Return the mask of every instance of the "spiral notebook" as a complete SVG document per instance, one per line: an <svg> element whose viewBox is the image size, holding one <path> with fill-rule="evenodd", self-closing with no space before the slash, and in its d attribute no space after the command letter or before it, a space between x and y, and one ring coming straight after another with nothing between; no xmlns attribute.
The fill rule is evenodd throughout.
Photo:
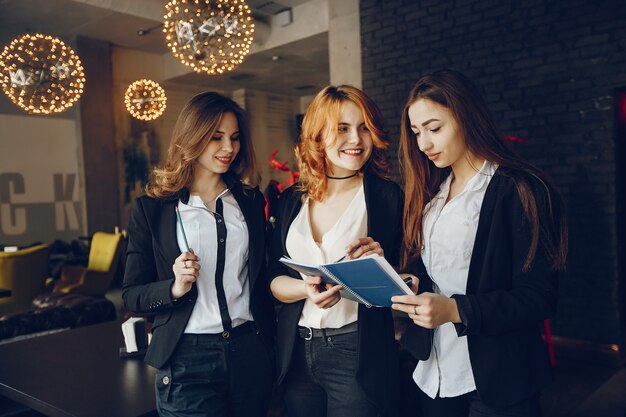
<svg viewBox="0 0 626 417"><path fill-rule="evenodd" d="M310 276L321 276L324 281L343 286L342 296L370 307L391 307L391 296L402 295L414 295L411 290L384 257L374 255L357 259L315 266L297 262L288 257L281 257L279 261L302 274Z"/></svg>

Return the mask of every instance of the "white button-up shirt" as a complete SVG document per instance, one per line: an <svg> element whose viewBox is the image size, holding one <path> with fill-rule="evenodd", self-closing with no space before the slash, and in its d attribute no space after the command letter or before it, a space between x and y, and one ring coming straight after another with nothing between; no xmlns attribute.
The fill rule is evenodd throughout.
<svg viewBox="0 0 626 417"><path fill-rule="evenodd" d="M452 174L443 182L438 193L426 207L424 222L424 247L421 255L427 272L432 279L434 291L447 297L457 294L465 294L471 257L476 236L480 211L487 187L498 166L486 160L478 173L469 180L462 192L446 203L450 190ZM455 397L473 391L476 387L470 361L466 335L459 338L453 323L445 323L434 330L433 346L429 360L419 362L413 374L413 378L422 391L430 397L434 399L439 392L439 397Z"/></svg>
<svg viewBox="0 0 626 417"><path fill-rule="evenodd" d="M198 296L184 333L221 333L223 329L215 283L217 260L217 234L216 219L211 211L206 208L201 198L197 195L190 195L188 204L179 201L178 206L189 245L200 259L200 269L197 281ZM253 319L250 310L249 302L248 265L249 243L248 229L242 212L231 192L227 189L215 199L220 198L223 204L223 216L227 232L225 252L225 264L223 276L223 285L229 312L233 328ZM176 235L180 251L186 250L180 225L177 221Z"/></svg>
<svg viewBox="0 0 626 417"><path fill-rule="evenodd" d="M346 254L345 247L356 239L366 237L367 231L367 212L363 184L359 189L336 223L325 233L319 247L313 237L310 223L308 198L303 204L298 214L290 226L286 240L286 247L290 257L299 262L316 265L335 262ZM317 329L328 328L339 328L354 322L358 319L358 303L342 298L339 302L329 309L320 309L307 297L298 325Z"/></svg>

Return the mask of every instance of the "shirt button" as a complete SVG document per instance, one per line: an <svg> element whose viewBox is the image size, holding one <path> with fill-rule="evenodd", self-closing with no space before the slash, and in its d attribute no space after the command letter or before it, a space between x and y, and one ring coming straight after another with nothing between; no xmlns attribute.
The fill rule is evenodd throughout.
<svg viewBox="0 0 626 417"><path fill-rule="evenodd" d="M168 385L170 381L170 378L168 376L164 376L162 379L162 381L164 385Z"/></svg>
<svg viewBox="0 0 626 417"><path fill-rule="evenodd" d="M219 219L218 218L217 223L222 223L222 221L223 220Z"/></svg>
<svg viewBox="0 0 626 417"><path fill-rule="evenodd" d="M224 338L228 339L230 335L228 331L224 331L222 334L223 338Z"/></svg>
<svg viewBox="0 0 626 417"><path fill-rule="evenodd" d="M467 250L464 255L465 255L465 258L468 259L471 257L471 251Z"/></svg>
<svg viewBox="0 0 626 417"><path fill-rule="evenodd" d="M224 242L224 239L222 238L220 238L219 242L222 243Z"/></svg>

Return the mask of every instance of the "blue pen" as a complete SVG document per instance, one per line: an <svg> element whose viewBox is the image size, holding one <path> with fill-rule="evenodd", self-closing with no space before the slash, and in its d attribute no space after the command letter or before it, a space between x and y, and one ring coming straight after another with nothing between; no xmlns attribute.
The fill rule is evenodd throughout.
<svg viewBox="0 0 626 417"><path fill-rule="evenodd" d="M180 213L177 206L175 207L177 218L177 219L179 223L184 241L186 250L186 252L189 252L189 246L184 227Z"/></svg>

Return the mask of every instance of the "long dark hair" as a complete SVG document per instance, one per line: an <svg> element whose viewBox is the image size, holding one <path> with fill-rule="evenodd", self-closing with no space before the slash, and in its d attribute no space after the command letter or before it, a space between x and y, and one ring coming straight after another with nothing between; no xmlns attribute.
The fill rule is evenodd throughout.
<svg viewBox="0 0 626 417"><path fill-rule="evenodd" d="M450 70L441 70L421 77L410 91L402 115L399 157L405 181L404 226L403 250L401 263L404 268L421 253L424 240L422 228L425 207L438 191L441 184L450 172L450 168L439 169L418 148L408 115L409 107L419 99L428 99L448 109L456 120L462 132L467 149L473 154L499 165L497 175L508 175L514 180L519 196L532 231L532 238L523 270L528 271L532 265L539 246L544 251L555 270L565 269L567 250L567 228L564 215L564 205L560 194L545 174L525 161L504 142L490 110L476 85L461 73ZM549 215L544 216L543 205Z"/></svg>
<svg viewBox="0 0 626 417"><path fill-rule="evenodd" d="M213 92L204 92L193 97L185 106L181 112L174 127L166 161L164 166L153 171L151 180L145 189L148 196L159 198L168 198L190 184L193 178L193 166L195 161L204 151L218 127L225 113L233 113L237 119L241 148L228 171L233 174L247 186L254 186L258 184L259 175L256 170L254 151L250 137L248 119L244 110L234 101L220 94Z"/></svg>

